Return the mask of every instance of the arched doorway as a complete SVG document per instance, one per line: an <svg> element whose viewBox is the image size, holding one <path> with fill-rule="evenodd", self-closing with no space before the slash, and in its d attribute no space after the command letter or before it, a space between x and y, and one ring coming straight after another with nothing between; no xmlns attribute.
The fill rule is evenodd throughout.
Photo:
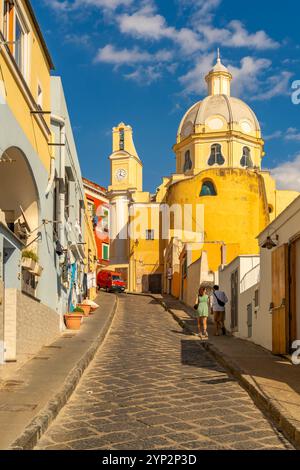
<svg viewBox="0 0 300 470"><path fill-rule="evenodd" d="M37 229L39 225L39 200L37 187L32 170L24 153L18 147L10 147L4 151L0 157L0 210L1 220L5 222L10 232L22 242L24 246L29 245L37 236ZM35 291L35 277L22 269L22 282L26 288L26 283ZM5 277L12 278L13 274L10 268L9 257L5 267L6 272L3 272L4 286L5 288ZM38 243L36 242L30 245L30 250L38 256ZM17 276L17 271L14 276Z"/></svg>

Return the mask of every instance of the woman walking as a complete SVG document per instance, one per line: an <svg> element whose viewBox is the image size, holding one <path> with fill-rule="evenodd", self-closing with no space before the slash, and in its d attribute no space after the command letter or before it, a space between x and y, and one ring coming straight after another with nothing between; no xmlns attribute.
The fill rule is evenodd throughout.
<svg viewBox="0 0 300 470"><path fill-rule="evenodd" d="M198 306L196 314L198 321L198 325L199 337L202 339L206 339L208 338L207 327L207 321L209 314L209 298L204 287L200 287L199 291L198 302Z"/></svg>

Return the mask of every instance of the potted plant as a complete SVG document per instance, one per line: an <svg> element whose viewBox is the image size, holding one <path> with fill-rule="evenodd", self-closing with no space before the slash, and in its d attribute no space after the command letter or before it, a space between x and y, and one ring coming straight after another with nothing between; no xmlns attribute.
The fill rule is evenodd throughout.
<svg viewBox="0 0 300 470"><path fill-rule="evenodd" d="M91 300L89 299L85 299L82 303L82 305L86 305L90 306L91 309L90 314L94 313L99 307L99 305Z"/></svg>
<svg viewBox="0 0 300 470"><path fill-rule="evenodd" d="M27 270L32 271L34 270L39 259L37 254L34 251L30 250L23 250L22 253L22 268L26 269Z"/></svg>
<svg viewBox="0 0 300 470"><path fill-rule="evenodd" d="M91 312L91 306L86 304L79 304L76 306L84 312L84 316L89 316Z"/></svg>
<svg viewBox="0 0 300 470"><path fill-rule="evenodd" d="M80 330L82 319L84 313L83 309L76 307L73 312L68 313L64 315L66 325L67 329L74 330Z"/></svg>

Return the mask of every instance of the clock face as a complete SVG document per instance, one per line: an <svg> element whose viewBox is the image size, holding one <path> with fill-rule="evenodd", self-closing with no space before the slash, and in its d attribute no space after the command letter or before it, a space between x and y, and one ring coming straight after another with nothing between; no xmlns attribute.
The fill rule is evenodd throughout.
<svg viewBox="0 0 300 470"><path fill-rule="evenodd" d="M127 176L127 171L124 169L121 168L117 170L115 175L117 180L117 181L121 181L125 179Z"/></svg>

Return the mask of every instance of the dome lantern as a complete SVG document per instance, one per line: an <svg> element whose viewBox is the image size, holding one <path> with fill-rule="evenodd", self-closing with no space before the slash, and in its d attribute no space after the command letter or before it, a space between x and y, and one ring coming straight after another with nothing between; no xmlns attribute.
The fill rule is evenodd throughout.
<svg viewBox="0 0 300 470"><path fill-rule="evenodd" d="M210 96L219 95L225 95L230 96L231 92L231 82L233 77L227 68L222 64L220 55L220 51L218 48L217 60L216 64L206 77L205 79L208 85L208 93Z"/></svg>

